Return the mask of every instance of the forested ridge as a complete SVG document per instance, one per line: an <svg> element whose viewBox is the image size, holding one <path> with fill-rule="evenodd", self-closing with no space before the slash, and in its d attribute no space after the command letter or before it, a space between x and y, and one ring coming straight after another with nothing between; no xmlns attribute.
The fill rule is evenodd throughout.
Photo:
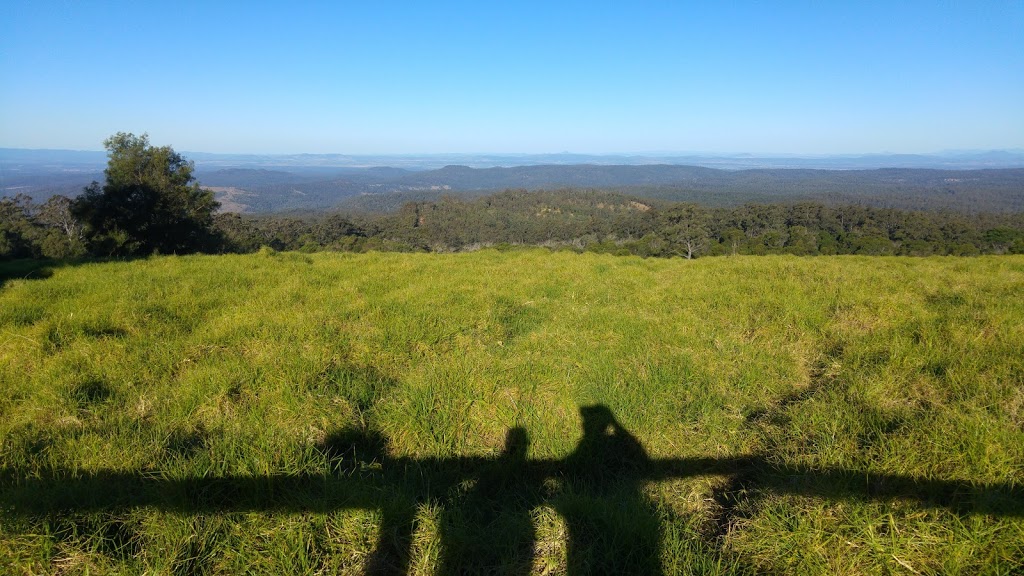
<svg viewBox="0 0 1024 576"><path fill-rule="evenodd" d="M868 170L773 169L725 170L694 166L662 165L629 166L625 165L543 165L535 166L480 168L449 166L436 170L413 172L386 168L344 172L330 178L293 175L290 179L282 172L263 174L241 170L219 171L201 175L203 184L244 188L252 194L247 200L247 212L271 212L285 210L338 209L377 212L394 211L407 201L434 201L445 195L476 196L511 189L539 190L576 189L598 189L647 198L696 203L709 206L728 207L747 203L814 202L836 205L852 203L913 210L954 210L968 212L1024 211L1024 169L952 170L891 168Z"/></svg>
<svg viewBox="0 0 1024 576"><path fill-rule="evenodd" d="M244 202L227 203L233 210L254 213L329 209L378 212L398 210L407 201L434 201L445 195L472 197L510 189L551 190L570 188L614 191L629 195L721 207L739 206L746 203L815 202L836 205L852 203L913 210L955 210L969 212L1024 211L1024 168L961 169L887 168L858 169L758 168L731 170L692 165L660 164L628 165L576 164L552 164L497 167L446 166L438 169L416 170L388 166L368 167L282 166L243 167L199 166L194 173L201 186L214 188L222 202L232 189L244 192ZM0 161L0 197L27 194L42 202L52 195L76 196L92 180L98 179L101 171L93 164L22 164Z"/></svg>
<svg viewBox="0 0 1024 576"><path fill-rule="evenodd" d="M436 201L406 203L396 212L387 214L313 213L290 215L256 215L220 214L214 217L212 229L201 252L251 252L265 246L278 250L334 250L459 251L491 246L537 245L551 248L663 257L670 256L695 257L734 254L789 254L804 255L857 254L925 256L1024 253L1024 213L988 213L968 214L950 211L914 211L849 204L834 206L811 202L779 204L746 204L735 207L708 207L695 204L653 200L602 191L567 189L535 192L512 190L472 198L445 197ZM83 227L70 212L71 201L58 195L39 205L26 196L0 199L0 258L62 258L83 256L88 250L82 234ZM92 247L96 256L117 255L100 248Z"/></svg>
<svg viewBox="0 0 1024 576"><path fill-rule="evenodd" d="M229 251L253 251L264 245L280 250L348 250L391 249L425 251L456 251L498 245L540 245L555 248L653 256L694 257L731 254L823 254L962 255L1024 252L1024 214L966 214L949 211L912 211L856 205L829 206L820 203L750 204L728 208L705 207L695 204L648 200L609 192L568 189L536 192L514 190L468 199L446 197L434 202L408 202L396 213L384 215L333 214L302 217L219 215L216 221Z"/></svg>
<svg viewBox="0 0 1024 576"><path fill-rule="evenodd" d="M168 146L151 146L148 137L119 132L104 142L109 158L104 184L95 181L74 198L54 195L39 203L26 194L0 198L0 259L146 256L151 254L252 252L261 249L316 251L320 250L465 251L491 246L532 245L560 249L658 257L757 254L829 255L844 254L925 256L1024 253L1024 209L1005 210L1024 197L1020 184L1024 170L874 170L836 179L836 170L749 170L737 172L682 166L536 166L477 170L457 165L419 174L389 167L354 172L343 182L367 187L382 179L404 182L408 190L442 195L428 199L405 195L401 207L391 211L357 210L257 216L216 212L223 206L235 209L255 195L230 187L240 200L221 205L211 190L201 186L192 163ZM262 170L220 171L221 182L275 182L281 186L294 186L287 172ZM953 210L928 200L936 189L954 198L965 185L973 209ZM682 178L708 194L703 202L679 202L671 191ZM494 193L452 193L447 188L485 187L517 180L535 189L514 188ZM891 204L914 203L914 191L931 190L922 197L930 211L881 205L872 195L881 194ZM647 183L641 195L584 184ZM772 201L738 203L753 189ZM548 190L546 183L570 179L575 186ZM836 190L834 203L820 199L823 190ZM793 201L805 193L819 199ZM363 196L393 199L394 193ZM730 194L728 186L748 190ZM1002 202L985 201L986 194Z"/></svg>

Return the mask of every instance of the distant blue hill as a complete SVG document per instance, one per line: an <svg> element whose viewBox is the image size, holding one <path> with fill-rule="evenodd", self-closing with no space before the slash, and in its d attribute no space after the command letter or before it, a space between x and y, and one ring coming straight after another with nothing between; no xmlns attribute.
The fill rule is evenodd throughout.
<svg viewBox="0 0 1024 576"><path fill-rule="evenodd" d="M341 208L372 211L393 210L405 202L435 200L443 195L479 195L507 189L537 190L567 188L608 190L643 198L726 206L750 202L798 202L858 203L908 209L941 209L965 211L1024 211L1024 151L969 151L927 155L883 155L761 158L750 156L592 156L572 154L536 155L408 155L404 156L294 155L237 155L182 153L196 162L196 175L202 185L216 188L218 196L233 210L252 212L312 211ZM106 157L105 152L85 151L0 149L0 196L27 194L40 201L54 194L76 195L92 180L102 180Z"/></svg>

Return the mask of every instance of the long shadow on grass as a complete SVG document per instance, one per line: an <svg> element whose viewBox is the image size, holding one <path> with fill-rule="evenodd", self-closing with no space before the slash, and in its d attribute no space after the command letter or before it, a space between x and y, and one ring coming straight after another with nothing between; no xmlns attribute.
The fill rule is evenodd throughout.
<svg viewBox="0 0 1024 576"><path fill-rule="evenodd" d="M529 438L525 429L510 429L504 451L496 457L416 458L387 458L384 439L372 432L346 429L332 434L321 446L333 466L321 474L174 478L156 473L55 470L31 475L13 470L0 470L0 505L6 514L49 517L66 513L113 512L142 506L188 514L243 512L326 512L349 509L379 509L383 517L375 552L366 564L368 573L408 573L418 506L435 503L442 512L438 522L443 551L439 560L442 573L529 573L536 554L532 512L543 504L555 508L567 526L567 564L570 573L659 573L661 526L652 504L643 497L640 487L643 482L715 474L741 480L744 488L762 494L791 494L836 500L867 501L909 500L924 506L962 513L1024 518L1024 489L1016 484L945 480L835 468L807 468L776 462L764 455L717 458L651 459L638 440L620 425L605 405L582 407L583 436L572 455L560 460L527 458Z"/></svg>
<svg viewBox="0 0 1024 576"><path fill-rule="evenodd" d="M0 289L9 281L14 280L43 279L51 277L53 273L53 268L66 265L66 263L57 261L25 259L5 262L0 262Z"/></svg>
<svg viewBox="0 0 1024 576"><path fill-rule="evenodd" d="M28 258L6 261L0 261L0 288L4 287L8 282L18 280L43 280L52 277L55 270L111 261L127 262L133 260L142 260L146 257L130 258L126 257L116 258L88 257L66 259Z"/></svg>

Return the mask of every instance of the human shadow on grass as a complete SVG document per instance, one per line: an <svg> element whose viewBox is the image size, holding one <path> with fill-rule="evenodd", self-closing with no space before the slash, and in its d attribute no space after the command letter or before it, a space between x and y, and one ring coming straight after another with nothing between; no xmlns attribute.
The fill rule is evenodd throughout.
<svg viewBox="0 0 1024 576"><path fill-rule="evenodd" d="M243 512L326 512L348 509L378 510L382 518L375 550L365 565L368 574L407 574L419 506L430 503L440 509L441 573L530 573L537 553L533 514L540 505L550 506L565 520L567 567L570 574L597 573L659 574L662 527L653 505L642 495L643 482L713 475L742 480L743 489L761 494L789 494L845 501L911 500L922 506L961 513L1024 518L1024 489L1016 484L943 480L839 468L809 468L779 463L767 455L709 458L653 459L605 405L582 407L583 434L574 452L562 460L529 458L527 430L513 427L508 433L504 450L497 457L388 458L384 437L369 430L340 429L320 444L332 467L316 475L233 475L210 477L173 477L159 473L55 470L31 473L8 469L0 471L0 507L7 514L50 517L70 513L113 512L142 506L188 514Z"/></svg>

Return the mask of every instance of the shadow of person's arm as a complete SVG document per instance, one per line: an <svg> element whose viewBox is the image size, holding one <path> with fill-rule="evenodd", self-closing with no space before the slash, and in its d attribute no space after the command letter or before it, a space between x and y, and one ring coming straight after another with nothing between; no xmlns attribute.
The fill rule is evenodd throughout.
<svg viewBox="0 0 1024 576"><path fill-rule="evenodd" d="M830 500L873 501L911 500L924 507L948 509L958 513L972 513L1006 517L1024 517L1024 486L1011 482L977 482L966 480L934 479L905 475L870 472L833 467L817 468L776 463L759 456L715 458L659 459L651 462L647 479L658 480L706 475L742 476L747 488L767 492L808 496Z"/></svg>
<svg viewBox="0 0 1024 576"><path fill-rule="evenodd" d="M150 473L101 470L84 473L58 470L22 475L14 471L6 470L0 472L0 505L13 514L32 514L71 511L80 512L148 507L184 513L197 513L239 511L325 511L355 508L373 508L377 506L376 484L375 480L351 476L311 475L234 475L202 477L170 478Z"/></svg>
<svg viewBox="0 0 1024 576"><path fill-rule="evenodd" d="M365 564L364 573L368 575L407 575L412 553L412 541L416 526L415 520L416 508L415 503L401 500L384 503L381 507L382 518L375 547Z"/></svg>

